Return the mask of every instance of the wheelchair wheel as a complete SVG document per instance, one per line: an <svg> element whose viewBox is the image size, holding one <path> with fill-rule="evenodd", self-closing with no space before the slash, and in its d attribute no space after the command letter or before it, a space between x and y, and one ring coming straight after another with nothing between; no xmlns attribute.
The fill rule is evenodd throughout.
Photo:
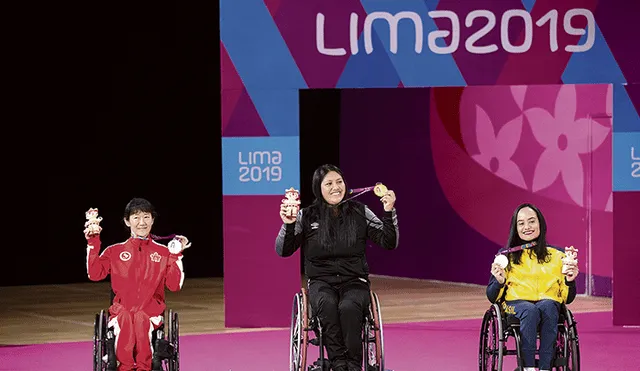
<svg viewBox="0 0 640 371"><path fill-rule="evenodd" d="M561 326L559 326L558 337L556 348L556 356L563 359L562 365L556 367L557 371L580 371L580 358L578 337L577 328L574 318L571 312L568 308L564 307L564 320Z"/></svg>
<svg viewBox="0 0 640 371"><path fill-rule="evenodd" d="M95 316L94 324L94 328L93 361L93 371L102 371L106 369L106 363L104 359L107 353L106 344L107 323L107 319L105 311L101 309L101 312Z"/></svg>
<svg viewBox="0 0 640 371"><path fill-rule="evenodd" d="M306 360L308 341L308 318L307 295L303 288L302 292L298 293L294 296L291 321L290 334L290 371L305 371L306 367Z"/></svg>
<svg viewBox="0 0 640 371"><path fill-rule="evenodd" d="M384 371L384 346L383 325L381 316L381 312L379 300L377 294L371 291L370 296L371 301L368 318L365 321L363 332L363 353L365 360L365 370L370 371L368 370Z"/></svg>
<svg viewBox="0 0 640 371"><path fill-rule="evenodd" d="M167 360L168 366L168 371L179 371L179 323L178 314L172 311L174 310L169 310L168 323L167 325L168 329L167 340L169 341L171 352L171 357Z"/></svg>
<svg viewBox="0 0 640 371"><path fill-rule="evenodd" d="M500 309L497 304L493 304L485 313L483 318L480 335L479 354L479 371L502 371L503 357L504 346L506 342L504 338L503 323L501 317Z"/></svg>

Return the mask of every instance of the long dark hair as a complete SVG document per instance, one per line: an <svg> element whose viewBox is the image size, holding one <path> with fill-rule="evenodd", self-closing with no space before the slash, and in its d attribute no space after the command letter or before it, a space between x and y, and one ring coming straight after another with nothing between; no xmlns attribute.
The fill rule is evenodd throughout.
<svg viewBox="0 0 640 371"><path fill-rule="evenodd" d="M541 211L535 206L529 203L523 203L517 207L512 216L507 248L523 245L528 242L521 239L518 234L517 227L517 217L520 210L527 207L531 209L536 213L538 220L540 232L538 238L533 241L536 241L536 246L525 250L522 250L511 253L511 263L516 264L521 264L522 253L527 250L530 258L534 252L539 263L542 264L548 262L550 254L547 250L547 245L546 236L547 226L546 221Z"/></svg>
<svg viewBox="0 0 640 371"><path fill-rule="evenodd" d="M358 214L357 209L359 203L351 200L345 202L341 202L337 205L331 205L327 203L322 194L322 183L325 177L329 172L333 171L339 174L343 179L343 186L347 197L348 188L342 172L336 165L326 164L317 168L313 174L312 185L312 190L315 198L312 204L307 208L308 212L308 219L305 217L310 223L314 222L318 222L318 238L321 245L327 249L332 250L337 247L338 242L343 242L348 246L355 243L357 236L356 232L357 227L356 218Z"/></svg>

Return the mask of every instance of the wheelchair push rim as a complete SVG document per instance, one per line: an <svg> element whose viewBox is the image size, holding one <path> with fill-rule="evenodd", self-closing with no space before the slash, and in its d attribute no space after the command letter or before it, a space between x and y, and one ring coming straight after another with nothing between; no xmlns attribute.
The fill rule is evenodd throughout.
<svg viewBox="0 0 640 371"><path fill-rule="evenodd" d="M380 371L384 371L384 347L383 326L381 316L381 312L379 300L377 294L371 291L370 296L371 303L368 317L365 321L363 329L363 354L365 366L365 370L369 370L374 369Z"/></svg>
<svg viewBox="0 0 640 371"><path fill-rule="evenodd" d="M99 314L96 314L94 325L94 333L93 356L93 371L102 371L106 369L106 362L104 361L104 357L106 354L106 341L107 319L107 315L104 310L101 310Z"/></svg>
<svg viewBox="0 0 640 371"><path fill-rule="evenodd" d="M564 314L564 320L562 325L559 329L556 346L556 357L562 357L566 363L556 366L554 370L561 371L580 371L580 356L577 329L575 320L570 310L565 307Z"/></svg>
<svg viewBox="0 0 640 371"><path fill-rule="evenodd" d="M306 365L306 354L308 342L308 334L307 332L308 322L306 296L304 293L298 293L294 296L290 332L290 371L305 371Z"/></svg>
<svg viewBox="0 0 640 371"><path fill-rule="evenodd" d="M179 371L179 323L178 314L172 311L174 310L169 310L168 323L168 330L167 339L169 343L172 348L172 356L167 360L168 366L169 371Z"/></svg>
<svg viewBox="0 0 640 371"><path fill-rule="evenodd" d="M479 350L479 371L502 371L503 355L504 345L503 347L504 337L502 323L500 316L500 312L497 304L493 304L485 313L483 319L481 328Z"/></svg>

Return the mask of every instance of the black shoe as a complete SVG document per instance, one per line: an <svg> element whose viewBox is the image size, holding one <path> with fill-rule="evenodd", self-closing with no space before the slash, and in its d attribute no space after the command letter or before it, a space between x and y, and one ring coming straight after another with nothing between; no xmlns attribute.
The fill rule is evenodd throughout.
<svg viewBox="0 0 640 371"><path fill-rule="evenodd" d="M330 361L327 359L323 359L321 363L321 359L317 359L313 364L308 367L308 371L329 371L331 370ZM322 367L321 365L322 362Z"/></svg>
<svg viewBox="0 0 640 371"><path fill-rule="evenodd" d="M115 355L114 357L110 359L107 363L105 370L108 371L117 371L117 363L115 360Z"/></svg>
<svg viewBox="0 0 640 371"><path fill-rule="evenodd" d="M160 359L158 360L167 359L171 357L172 357L172 350L170 346L169 342L163 339L157 339L154 354L154 359Z"/></svg>
<svg viewBox="0 0 640 371"><path fill-rule="evenodd" d="M155 356L152 360L152 371L164 371L163 369L162 362L160 359L156 359Z"/></svg>
<svg viewBox="0 0 640 371"><path fill-rule="evenodd" d="M340 365L331 365L330 370L331 371L349 371L349 369L347 365L343 363L338 364Z"/></svg>

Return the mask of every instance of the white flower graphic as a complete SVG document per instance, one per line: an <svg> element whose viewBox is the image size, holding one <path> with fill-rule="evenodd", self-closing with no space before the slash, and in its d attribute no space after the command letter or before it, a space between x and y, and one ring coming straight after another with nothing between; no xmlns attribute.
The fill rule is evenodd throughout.
<svg viewBox="0 0 640 371"><path fill-rule="evenodd" d="M472 156L471 157L482 166L493 173L497 176L513 184L525 189L527 188L521 170L511 159L517 148L520 140L523 122L523 116L521 115L504 125L496 136L494 127L488 115L480 106L476 105L476 133L477 143L480 153Z"/></svg>
<svg viewBox="0 0 640 371"><path fill-rule="evenodd" d="M534 193L550 186L561 175L564 186L572 200L580 206L584 206L584 174L582 162L579 155L591 152L599 147L605 140L610 130L594 121L587 118L576 119L576 91L574 85L562 85L555 102L555 106L553 115L546 110L538 107L528 109L524 113L529 121L535 138L545 149L538 161L535 168L532 189Z"/></svg>

